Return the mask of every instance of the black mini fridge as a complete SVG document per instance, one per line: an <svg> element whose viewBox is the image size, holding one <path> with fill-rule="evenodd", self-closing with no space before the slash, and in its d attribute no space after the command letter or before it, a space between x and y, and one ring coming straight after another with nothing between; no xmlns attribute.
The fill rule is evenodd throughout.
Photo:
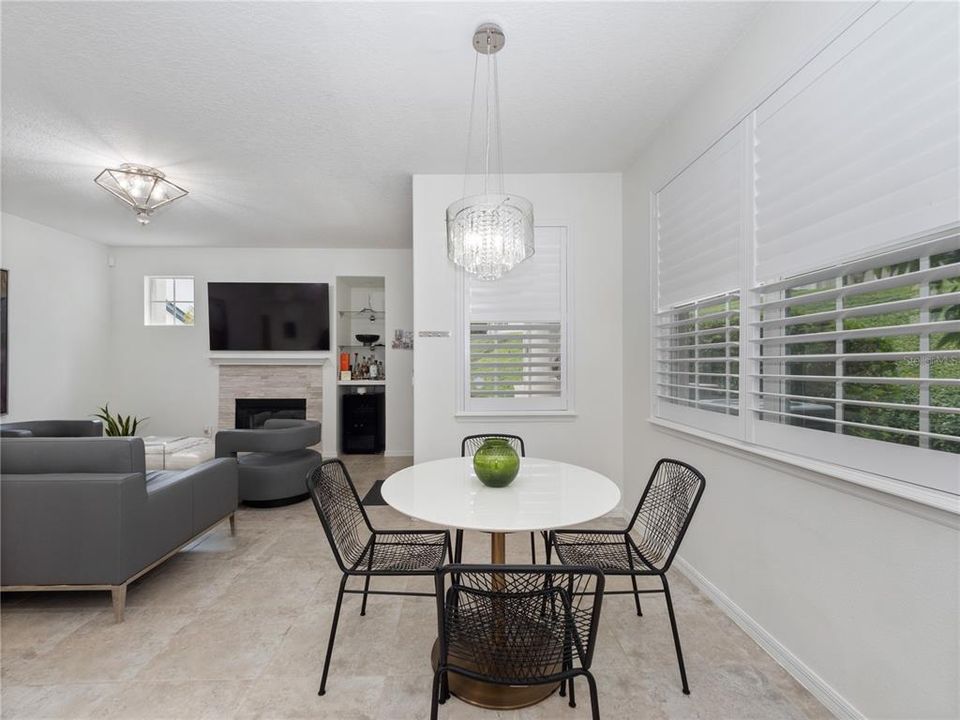
<svg viewBox="0 0 960 720"><path fill-rule="evenodd" d="M385 394L381 392L364 394L352 393L343 394L341 402L341 452L351 454L372 454L385 452Z"/></svg>

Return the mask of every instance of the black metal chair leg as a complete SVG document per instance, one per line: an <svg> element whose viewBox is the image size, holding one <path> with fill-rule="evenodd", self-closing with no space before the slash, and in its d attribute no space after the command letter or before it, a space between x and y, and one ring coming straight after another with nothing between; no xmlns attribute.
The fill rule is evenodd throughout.
<svg viewBox="0 0 960 720"><path fill-rule="evenodd" d="M689 695L690 693L682 653L680 640L668 582L665 575L660 575L662 582L674 641L682 683L682 687L683 693Z"/></svg>
<svg viewBox="0 0 960 720"><path fill-rule="evenodd" d="M640 603L638 588L635 574L631 574L631 580L633 588L637 615L642 617L642 611ZM628 537L625 533L625 548L628 561L631 572L632 573L635 569L632 551Z"/></svg>
<svg viewBox="0 0 960 720"><path fill-rule="evenodd" d="M587 678L589 689L591 705L591 712L592 720L600 720L596 682L592 674L588 671L584 672L584 674Z"/></svg>
<svg viewBox="0 0 960 720"><path fill-rule="evenodd" d="M567 697L567 679L565 678L560 682L559 693L558 693L560 697ZM562 663L562 670L566 672L569 668L568 666L567 651L564 651L564 657Z"/></svg>
<svg viewBox="0 0 960 720"><path fill-rule="evenodd" d="M365 577L363 596L360 615L365 617L367 602L370 580L370 574ZM370 572L372 568L373 557L374 553L375 543L371 543L370 548L370 554L368 560L368 572Z"/></svg>
<svg viewBox="0 0 960 720"><path fill-rule="evenodd" d="M369 575L365 577L363 596L360 615L365 617L368 594L370 579Z"/></svg>
<svg viewBox="0 0 960 720"><path fill-rule="evenodd" d="M572 666L572 640L570 628L566 627L564 631L564 647L561 668L563 672L569 671ZM559 694L560 697L567 697L568 678L564 678L560 683ZM552 576L547 574L547 587L549 588L552 584ZM554 619L556 618L555 607L552 603L554 611Z"/></svg>
<svg viewBox="0 0 960 720"><path fill-rule="evenodd" d="M449 689L449 672L444 672L441 679L441 685L439 703L444 704L451 696Z"/></svg>
<svg viewBox="0 0 960 720"><path fill-rule="evenodd" d="M637 581L635 576L631 575L631 579L633 587L635 601L637 614L638 616L642 617L643 615L640 602Z"/></svg>
<svg viewBox="0 0 960 720"><path fill-rule="evenodd" d="M345 586L347 579L347 575L343 575L340 583L328 644L323 669L321 683L318 695L325 695L325 687L335 639Z"/></svg>
<svg viewBox="0 0 960 720"><path fill-rule="evenodd" d="M456 565L462 562L463 538L463 529L456 529L455 536L454 549L453 553L454 557L453 561ZM455 596L453 605L455 609L458 606L459 596Z"/></svg>
<svg viewBox="0 0 960 720"><path fill-rule="evenodd" d="M431 720L437 720L438 716L438 708L440 700L440 687L442 670L438 669L434 674L430 716Z"/></svg>
<svg viewBox="0 0 960 720"><path fill-rule="evenodd" d="M532 531L530 534L530 542L531 552L532 564L537 565L536 552L536 546L535 535Z"/></svg>
<svg viewBox="0 0 960 720"><path fill-rule="evenodd" d="M567 642L567 669L572 671L573 665L573 641L572 634L568 633ZM568 678L569 688L569 707L576 708L575 689L574 676L572 675ZM573 598L573 584L571 576L568 582L568 598Z"/></svg>

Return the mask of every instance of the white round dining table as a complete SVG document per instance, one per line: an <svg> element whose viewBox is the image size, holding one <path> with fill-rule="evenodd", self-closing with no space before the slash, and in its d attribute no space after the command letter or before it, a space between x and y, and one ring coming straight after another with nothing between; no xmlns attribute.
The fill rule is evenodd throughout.
<svg viewBox="0 0 960 720"><path fill-rule="evenodd" d="M485 486L477 477L470 457L455 457L415 464L390 475L382 485L381 494L386 503L405 515L442 526L500 534L515 532L547 530L581 524L602 516L615 508L620 500L620 489L607 477L590 469L567 463L545 459L525 457L521 459L518 475L508 487L494 488Z"/></svg>
<svg viewBox="0 0 960 720"><path fill-rule="evenodd" d="M507 533L549 530L581 524L601 516L614 509L620 501L620 490L609 478L592 470L563 462L527 457L521 458L518 475L508 487L494 488L483 485L473 471L472 457L457 457L415 464L396 472L386 479L381 488L382 498L393 508L408 516L442 526L491 533L491 563L505 564L505 539ZM453 673L448 679L450 692L466 702L491 709L515 709L539 702L554 692L559 685L515 686L496 685ZM436 669L439 649L435 643L432 663Z"/></svg>

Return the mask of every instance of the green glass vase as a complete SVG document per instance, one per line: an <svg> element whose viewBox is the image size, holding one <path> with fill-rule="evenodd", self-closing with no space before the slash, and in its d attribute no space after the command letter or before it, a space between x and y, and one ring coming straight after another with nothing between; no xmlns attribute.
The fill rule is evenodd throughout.
<svg viewBox="0 0 960 720"><path fill-rule="evenodd" d="M491 487L505 487L513 481L519 472L520 462L519 456L508 440L500 438L487 438L475 453L473 459L473 466L477 476L484 485Z"/></svg>

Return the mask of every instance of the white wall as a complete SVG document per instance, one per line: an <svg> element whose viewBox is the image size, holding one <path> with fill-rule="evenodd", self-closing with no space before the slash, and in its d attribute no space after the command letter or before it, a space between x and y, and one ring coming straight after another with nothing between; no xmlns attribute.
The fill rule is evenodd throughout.
<svg viewBox="0 0 960 720"><path fill-rule="evenodd" d="M103 245L4 213L0 222L0 265L9 270L9 413L2 418L9 422L36 419L86 419L109 398L105 388L110 316L108 249Z"/></svg>
<svg viewBox="0 0 960 720"><path fill-rule="evenodd" d="M121 412L151 416L145 434L202 435L205 426L216 427L218 410L218 370L210 361L205 284L209 281L259 281L326 282L331 284L332 322L337 322L335 276L385 276L387 318L386 378L387 454L409 454L413 451L411 375L413 363L412 352L389 348L394 328L412 329L411 250L276 249L230 248L124 248L112 248L117 263L112 272L113 332L112 401ZM193 327L143 326L143 279L145 275L192 275L195 279L196 323ZM334 347L324 368L323 454L337 453L337 359ZM331 339L337 338L336 327L331 326Z"/></svg>
<svg viewBox="0 0 960 720"><path fill-rule="evenodd" d="M657 428L648 422L650 404L649 279L650 245L650 194L716 139L849 21L864 5L825 3L771 3L732 54L693 98L662 128L624 178L624 466L639 468L627 478L630 501L635 503L645 479L642 471L662 455L682 458L703 469L708 481L705 497L680 554L683 561L755 622L754 630L786 647L786 660L813 673L805 679L838 714L876 718L954 718L960 715L958 640L960 544L957 517L802 470Z"/></svg>
<svg viewBox="0 0 960 720"><path fill-rule="evenodd" d="M449 331L450 338L415 338L415 457L418 462L458 454L462 436L491 430L523 435L529 455L572 462L595 469L620 483L622 477L621 396L622 383L621 184L620 174L581 174L577 175L507 175L506 188L533 201L537 223L567 225L574 276L572 369L575 386L575 417L530 420L513 418L493 419L457 418L457 355L456 351L457 295L456 271L445 255L445 208L462 195L463 175L416 175L413 184L414 298L414 331L431 330Z"/></svg>

